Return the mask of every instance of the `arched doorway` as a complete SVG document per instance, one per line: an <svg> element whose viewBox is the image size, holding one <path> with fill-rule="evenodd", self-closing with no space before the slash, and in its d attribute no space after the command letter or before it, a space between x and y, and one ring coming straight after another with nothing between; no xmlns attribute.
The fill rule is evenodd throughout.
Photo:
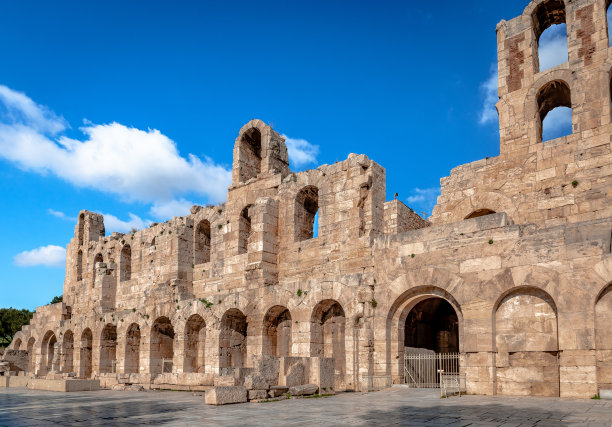
<svg viewBox="0 0 612 427"><path fill-rule="evenodd" d="M116 373L116 358L117 336L117 329L115 325L108 323L104 328L101 334L100 341L100 373Z"/></svg>
<svg viewBox="0 0 612 427"><path fill-rule="evenodd" d="M248 325L246 316L239 309L229 309L223 316L221 320L221 328L219 344L220 345L219 358L219 364L220 368L235 368L244 367L246 362L247 334Z"/></svg>
<svg viewBox="0 0 612 427"><path fill-rule="evenodd" d="M322 301L315 306L311 318L311 356L316 357L325 357L334 359L334 385L336 390L340 390L344 388L344 383L346 371L346 344L345 340L346 318L344 310L338 302L330 299Z"/></svg>
<svg viewBox="0 0 612 427"><path fill-rule="evenodd" d="M91 329L87 328L81 333L80 348L80 378L90 378L92 375L92 359L93 339L93 335Z"/></svg>
<svg viewBox="0 0 612 427"><path fill-rule="evenodd" d="M140 347L141 334L139 325L136 323L132 323L129 327L126 334L125 360L124 369L124 373L139 373Z"/></svg>
<svg viewBox="0 0 612 427"><path fill-rule="evenodd" d="M428 350L438 353L457 353L459 350L459 339L458 316L451 304L443 298L437 297L432 297L419 302L410 311L405 321L404 330L404 347L413 349Z"/></svg>
<svg viewBox="0 0 612 427"><path fill-rule="evenodd" d="M167 317L163 316L156 319L151 329L150 346L150 374L172 373L173 369L174 345L174 341L175 335L173 326Z"/></svg>
<svg viewBox="0 0 612 427"><path fill-rule="evenodd" d="M28 341L27 345L28 359L28 373L32 375L34 372L35 366L34 347L36 340L33 336Z"/></svg>
<svg viewBox="0 0 612 427"><path fill-rule="evenodd" d="M611 282L598 297L595 306L595 335L597 362L597 375L598 389L612 389L612 328L610 328L612 320L612 284Z"/></svg>
<svg viewBox="0 0 612 427"><path fill-rule="evenodd" d="M274 306L267 311L264 319L263 342L263 347L262 351L264 355L281 356L290 356L291 352L291 323L292 319L289 310L283 306Z"/></svg>
<svg viewBox="0 0 612 427"><path fill-rule="evenodd" d="M187 373L203 373L205 366L205 353L206 327L204 319L199 314L195 314L190 316L185 325L184 347L184 358L183 371Z"/></svg>
<svg viewBox="0 0 612 427"><path fill-rule="evenodd" d="M74 338L73 334L71 330L67 330L64 334L62 345L61 356L60 370L64 373L68 373L73 372L73 362L74 342Z"/></svg>
<svg viewBox="0 0 612 427"><path fill-rule="evenodd" d="M43 375L54 370L55 350L55 344L57 343L57 339L55 335L52 331L48 331L43 338L41 350L41 361L40 366L39 375Z"/></svg>

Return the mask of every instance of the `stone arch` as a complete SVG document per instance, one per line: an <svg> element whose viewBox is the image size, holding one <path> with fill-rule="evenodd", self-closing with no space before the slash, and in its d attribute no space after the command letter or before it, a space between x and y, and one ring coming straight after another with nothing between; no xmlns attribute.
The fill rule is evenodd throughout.
<svg viewBox="0 0 612 427"><path fill-rule="evenodd" d="M542 139L542 123L546 115L555 108L562 106L570 108L574 111L576 106L573 103L572 90L576 85L576 78L568 68L554 68L544 73L533 83L529 89L525 98L524 111L526 123L535 122L535 134L531 135L540 143Z"/></svg>
<svg viewBox="0 0 612 427"><path fill-rule="evenodd" d="M457 206L452 209L449 223L482 216L480 213L485 212L485 214L506 213L509 222L512 223L517 210L515 205L510 198L498 192L479 192L471 196L463 199Z"/></svg>
<svg viewBox="0 0 612 427"><path fill-rule="evenodd" d="M100 350L99 373L116 373L117 349L117 329L116 325L107 322L100 335Z"/></svg>
<svg viewBox="0 0 612 427"><path fill-rule="evenodd" d="M296 195L294 207L294 238L296 242L311 239L315 233L314 227L315 223L315 218L319 210L319 189L311 184L302 188Z"/></svg>
<svg viewBox="0 0 612 427"><path fill-rule="evenodd" d="M197 225L194 230L194 265L196 265L210 262L211 248L211 229L210 222L206 219L202 219Z"/></svg>
<svg viewBox="0 0 612 427"><path fill-rule="evenodd" d="M540 64L539 52L538 51L541 41L541 36L552 27L556 25L566 24L567 22L566 6L564 0L542 0L533 5L530 17L532 21L532 25L535 45L533 50L538 54L534 55L534 70L536 73L542 70Z"/></svg>
<svg viewBox="0 0 612 427"><path fill-rule="evenodd" d="M150 374L158 374L167 373L173 371L173 367L174 347L175 332L172 324L169 318L165 316L159 316L154 322L151 328L150 341Z"/></svg>
<svg viewBox="0 0 612 427"><path fill-rule="evenodd" d="M28 371L30 374L34 374L35 366L35 358L34 356L36 339L34 337L30 337L27 343L28 361Z"/></svg>
<svg viewBox="0 0 612 427"><path fill-rule="evenodd" d="M203 318L198 314L193 314L186 320L184 331L184 356L183 371L186 372L203 373L205 369L205 354L206 332L206 324Z"/></svg>
<svg viewBox="0 0 612 427"><path fill-rule="evenodd" d="M346 325L347 319L343 308L337 300L327 299L319 302L313 309L310 322L311 324L311 357L330 357L334 359L334 369L335 373L334 378L335 389L341 389L344 383L346 372Z"/></svg>
<svg viewBox="0 0 612 427"><path fill-rule="evenodd" d="M124 373L132 373L136 374L140 372L140 359L141 333L139 323L131 323L128 327L126 332L125 345Z"/></svg>
<svg viewBox="0 0 612 427"><path fill-rule="evenodd" d="M82 378L91 378L93 371L92 363L93 353L93 334L90 328L86 327L81 334L80 345L80 359L79 376Z"/></svg>
<svg viewBox="0 0 612 427"><path fill-rule="evenodd" d="M457 278L451 275L446 276L436 270L425 273L422 280L418 280L419 274L415 272L413 277L402 276L392 283L403 284L405 290L394 298L388 310L386 319L387 341L387 370L393 383L403 382L403 368L405 349L406 323L413 309L421 303L430 300L442 300L451 307L456 316L457 350L463 353L463 314L460 304L450 292L439 286L416 285L405 289L406 284L422 282L443 283L449 284L454 282ZM397 363L392 363L393 359Z"/></svg>
<svg viewBox="0 0 612 427"><path fill-rule="evenodd" d="M292 318L290 312L286 307L279 305L275 305L266 311L263 323L263 333L262 354L276 356L290 356L292 344Z"/></svg>
<svg viewBox="0 0 612 427"><path fill-rule="evenodd" d="M560 380L558 358L559 343L558 338L558 313L556 304L551 295L541 288L530 286L519 286L508 290L500 295L493 307L493 347L497 356L496 361L495 392L503 395L560 396Z"/></svg>
<svg viewBox="0 0 612 427"><path fill-rule="evenodd" d="M247 332L248 326L247 319L243 312L236 308L231 308L224 313L221 319L219 345L219 368L235 368L244 367L246 363L247 349Z"/></svg>
<svg viewBox="0 0 612 427"><path fill-rule="evenodd" d="M612 282L607 285L602 290L597 296L594 309L595 315L595 343L597 366L597 375L598 389L612 389L612 330L609 325L612 325Z"/></svg>
<svg viewBox="0 0 612 427"><path fill-rule="evenodd" d="M120 257L120 281L122 282L131 280L131 274L132 270L131 266L132 262L131 246L129 244L125 244L121 250Z"/></svg>
<svg viewBox="0 0 612 427"><path fill-rule="evenodd" d="M15 338L13 341L12 346L14 350L20 350L20 349L22 342L21 338Z"/></svg>
<svg viewBox="0 0 612 427"><path fill-rule="evenodd" d="M40 364L39 375L44 375L49 372L53 371L55 367L54 364L56 354L55 353L55 344L57 343L57 339L55 333L50 330L45 333L41 345L41 357Z"/></svg>
<svg viewBox="0 0 612 427"><path fill-rule="evenodd" d="M74 372L74 336L72 330L66 330L63 336L61 350L61 355L60 368L61 372L66 373Z"/></svg>

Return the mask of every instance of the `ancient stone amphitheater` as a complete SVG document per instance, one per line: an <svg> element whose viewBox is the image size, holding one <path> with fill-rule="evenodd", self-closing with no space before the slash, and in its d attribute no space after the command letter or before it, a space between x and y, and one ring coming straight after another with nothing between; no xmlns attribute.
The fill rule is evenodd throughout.
<svg viewBox="0 0 612 427"><path fill-rule="evenodd" d="M263 355L280 362L281 378L298 359L309 382L326 370L321 367L332 360L330 390L370 390L405 382L418 386L422 372L409 363L414 354L440 369L442 356L457 360L456 373L467 381L467 392L489 394L588 397L612 386L612 220L611 87L612 51L609 47L606 12L611 0L532 0L521 16L497 25L499 80L500 155L457 167L441 183L441 197L427 222L398 200L386 201L385 169L364 155L350 154L346 160L299 173L290 171L284 138L260 120L249 121L240 131L233 147L233 180L223 205L191 208L191 214L127 234L107 234L100 214L82 210L68 246L63 302L38 308L31 323L17 334L10 348L28 359L21 367L28 377L43 378L71 377L99 379L104 386L122 383L151 387L200 389L221 384L242 384L260 368ZM567 22L569 62L540 72L538 41L545 28ZM542 122L551 109L572 107L572 135L542 142Z"/></svg>

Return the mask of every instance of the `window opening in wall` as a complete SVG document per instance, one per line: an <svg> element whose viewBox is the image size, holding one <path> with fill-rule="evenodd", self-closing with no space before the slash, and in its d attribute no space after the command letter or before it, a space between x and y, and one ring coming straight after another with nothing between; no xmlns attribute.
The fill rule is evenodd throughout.
<svg viewBox="0 0 612 427"><path fill-rule="evenodd" d="M202 220L198 225L195 232L195 240L194 263L195 265L209 262L210 260L211 229L210 224L208 220Z"/></svg>
<svg viewBox="0 0 612 427"><path fill-rule="evenodd" d="M488 209L478 209L473 212L464 219L469 219L490 215L495 214L496 212L492 210Z"/></svg>
<svg viewBox="0 0 612 427"><path fill-rule="evenodd" d="M239 238L238 253L243 254L248 252L248 245L251 233L251 218L249 215L249 209L252 205L249 205L242 210L239 219Z"/></svg>
<svg viewBox="0 0 612 427"><path fill-rule="evenodd" d="M563 81L556 80L545 85L538 94L537 98L537 102L539 121L539 136L541 141L546 141L568 135L572 135L572 105L570 87Z"/></svg>
<svg viewBox="0 0 612 427"><path fill-rule="evenodd" d="M612 4L612 0L607 0L606 5L607 24L608 32L608 46L612 48L611 26L612 28L612 8L610 7Z"/></svg>
<svg viewBox="0 0 612 427"><path fill-rule="evenodd" d="M126 281L131 280L131 249L130 245L125 245L121 251L120 264L121 262L120 269L121 269L120 274L120 281Z"/></svg>
<svg viewBox="0 0 612 427"><path fill-rule="evenodd" d="M240 182L244 182L256 177L261 171L261 152L262 148L261 139L261 134L259 130L255 128L251 128L243 134L240 143Z"/></svg>
<svg viewBox="0 0 612 427"><path fill-rule="evenodd" d="M81 281L82 279L82 270L83 258L83 254L82 250L79 250L77 256L77 267L76 265L77 271L77 281Z"/></svg>
<svg viewBox="0 0 612 427"><path fill-rule="evenodd" d="M297 194L295 204L295 215L294 219L295 229L295 241L301 241L311 239L315 236L315 222L316 218L318 227L318 220L317 215L319 211L319 205L318 188L313 186L308 186L304 188Z"/></svg>
<svg viewBox="0 0 612 427"><path fill-rule="evenodd" d="M95 257L94 260L93 270L92 281L92 287L95 287L95 283L97 270L97 264L103 262L103 258L101 254L98 253Z"/></svg>
<svg viewBox="0 0 612 427"><path fill-rule="evenodd" d="M561 64L568 62L568 53L566 21L565 6L563 0L550 0L540 4L534 13L534 31L536 38L538 50L538 70L542 71Z"/></svg>

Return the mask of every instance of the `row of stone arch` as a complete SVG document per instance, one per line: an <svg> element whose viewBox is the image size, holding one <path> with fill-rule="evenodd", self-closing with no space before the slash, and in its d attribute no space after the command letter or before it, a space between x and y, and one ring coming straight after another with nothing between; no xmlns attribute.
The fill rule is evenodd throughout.
<svg viewBox="0 0 612 427"><path fill-rule="evenodd" d="M42 375L52 372L75 372L78 377L89 378L94 372L94 343L99 343L97 373L140 373L159 374L177 371L172 369L178 349L182 358L181 368L183 373L204 373L207 364L212 364L207 360L206 345L207 326L203 317L194 313L186 320L183 331L177 333L170 319L164 315L156 318L147 332L148 340L144 342L140 325L135 322L126 327L123 342L118 342L117 324L107 323L100 333L99 340L95 340L91 327L84 328L76 342L73 330L66 330L59 338L53 330L47 331L35 349L36 339L31 336L27 343L30 360L30 371ZM338 372L344 372L345 358L345 311L336 300L322 300L312 312L310 356L335 357ZM226 311L221 319L218 334L219 342L218 368L238 368L246 366L248 325L246 316L237 307ZM262 355L292 356L292 315L286 307L277 305L270 308L264 317L262 328ZM142 352L144 346L148 346L148 361L144 364ZM120 364L117 348L119 344L123 346L123 358ZM13 348L19 350L22 345L21 338L16 338ZM75 366L75 351L79 352L79 366ZM38 350L38 363L34 360Z"/></svg>

